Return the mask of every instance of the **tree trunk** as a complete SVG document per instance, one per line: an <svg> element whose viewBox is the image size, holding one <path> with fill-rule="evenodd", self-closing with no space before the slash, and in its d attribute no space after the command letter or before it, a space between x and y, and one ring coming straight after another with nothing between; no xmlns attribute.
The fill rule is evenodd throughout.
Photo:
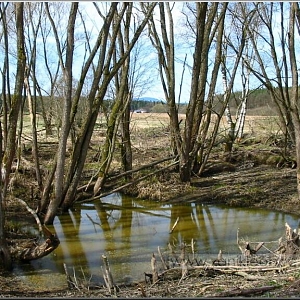
<svg viewBox="0 0 300 300"><path fill-rule="evenodd" d="M299 9L298 7L298 3L290 3L290 12L289 29L288 40L290 61L292 76L292 82L291 101L292 111L293 123L296 139L296 158L297 166L296 170L297 176L297 181L298 197L300 201L300 117L299 113L300 113L298 105L299 105L298 81L298 70L296 58L295 47L295 31L296 13Z"/></svg>
<svg viewBox="0 0 300 300"><path fill-rule="evenodd" d="M2 175L3 177L2 171L4 171L1 167L0 169L0 220L0 266L5 268L3 269L7 270L11 270L12 268L12 264L11 255L6 241L5 228L5 213L3 205L3 200L4 200L2 196L3 186ZM2 141L3 139L2 134L2 130L1 121L0 124L0 162L2 166Z"/></svg>
<svg viewBox="0 0 300 300"><path fill-rule="evenodd" d="M43 189L42 184L42 178L40 168L38 150L37 130L36 125L36 112L35 105L31 96L31 92L28 80L28 75L26 75L24 81L27 92L28 106L30 114L31 123L32 131L32 152L35 165L35 169L37 182L40 190L42 190Z"/></svg>
<svg viewBox="0 0 300 300"><path fill-rule="evenodd" d="M4 186L1 181L0 202L0 236L1 258L0 256L1 263L7 270L11 269L11 258L6 241L4 228L5 222L4 206L10 176L12 163L16 152L16 131L18 118L22 101L22 94L24 83L24 76L26 60L25 54L24 37L23 15L24 11L24 2L14 3L15 9L15 14L17 38L17 69L16 73L14 94L11 100L7 131L7 140L5 146L3 157L2 156L2 127L1 130L0 148L1 166L1 179L4 179Z"/></svg>
<svg viewBox="0 0 300 300"><path fill-rule="evenodd" d="M64 78L65 88L64 96L63 113L62 122L61 135L58 147L58 151L56 168L55 187L55 198L51 199L47 212L45 216L45 224L52 224L55 217L57 209L61 203L63 199L63 187L65 171L66 148L70 129L70 119L72 96L72 68L73 64L74 42L74 36L75 24L78 7L78 2L74 2L71 7L71 11L70 11L67 29L67 48L65 65L63 65L62 58L59 47L59 43L56 29L52 19L48 11L49 18L53 25L53 29L56 37L58 51L60 58L62 66Z"/></svg>
<svg viewBox="0 0 300 300"><path fill-rule="evenodd" d="M121 152L122 162L124 172L126 172L132 170L132 150L131 146L130 127L130 107L131 99L132 95L128 92L126 96L130 98L123 114L122 117L121 125L122 135ZM129 174L124 177L127 179L131 179L133 175Z"/></svg>

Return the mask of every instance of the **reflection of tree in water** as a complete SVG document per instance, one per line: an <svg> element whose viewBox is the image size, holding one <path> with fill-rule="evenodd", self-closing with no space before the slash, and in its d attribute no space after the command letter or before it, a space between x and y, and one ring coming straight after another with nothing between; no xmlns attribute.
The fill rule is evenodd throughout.
<svg viewBox="0 0 300 300"><path fill-rule="evenodd" d="M171 209L170 228L170 232L172 228L178 217L179 221L174 230L169 236L169 243L172 245L174 242L179 244L183 243L190 244L192 239L195 241L198 235L198 230L197 225L194 221L192 217L193 212L193 208L191 203L184 205L174 205L169 209Z"/></svg>
<svg viewBox="0 0 300 300"><path fill-rule="evenodd" d="M235 247L237 229L235 225L242 221L241 227L246 235L250 230L244 228L248 222L253 222L253 217L257 220L264 219L268 224L271 218L274 226L266 230L268 234L274 234L277 222L283 224L284 217L283 213L266 212L255 210L231 208L189 203L182 205L169 205L166 209L160 205L152 206L146 202L142 202L143 206L135 205L135 199L124 196L114 198L96 201L91 205L79 205L67 214L58 217L61 224L61 229L59 224L55 225L61 239L68 241L62 243L55 252L58 256L53 258L59 270L63 272L63 261L70 267L89 266L93 269L99 264L99 271L102 264L101 254L107 254L113 272L119 279L132 273L132 266L137 263L142 255L140 248L145 246L140 238L135 232L136 227L144 224L136 222L141 216L149 218L154 217L170 218L169 232L179 217L179 221L173 232L169 234L165 227L161 227L163 236L157 237L162 239L159 246L168 244L180 246L183 242L189 245L194 241L195 252L200 254L217 254L220 249L226 254L226 243L230 243L231 246ZM262 232L261 224L254 224L253 229L259 228L257 233ZM88 238L91 248L85 243ZM150 238L144 236L147 243ZM152 247L149 251L156 251ZM91 236L86 237L86 233Z"/></svg>
<svg viewBox="0 0 300 300"><path fill-rule="evenodd" d="M132 216L133 213L132 208L132 198L124 196L121 199L121 203L114 209L107 206L102 205L100 201L95 204L95 208L98 214L100 219L104 237L105 241L105 251L113 254L109 258L111 267L113 272L117 272L119 277L125 276L130 274L130 270L131 266L123 263L128 260L132 256L131 251L132 247L131 242ZM115 267L118 270L114 270Z"/></svg>
<svg viewBox="0 0 300 300"><path fill-rule="evenodd" d="M112 212L109 212L102 204L100 200L96 201L95 201L94 205L100 220L104 238L105 242L105 246L104 248L106 252L109 252L115 249L115 242L113 238L112 237L112 232L111 227L109 221L110 216ZM100 241L98 242L103 242L101 241Z"/></svg>
<svg viewBox="0 0 300 300"><path fill-rule="evenodd" d="M64 262L68 262L68 266L88 266L88 261L86 255L81 243L79 231L82 218L81 213L81 206L77 206L75 210L69 210L69 212L62 215L58 217L61 226L61 233L57 235L59 236L61 240L65 240L67 242L62 242L59 247L55 250L56 256L54 257L60 259L53 259L56 263L58 268L62 271ZM54 225L52 230L57 234Z"/></svg>

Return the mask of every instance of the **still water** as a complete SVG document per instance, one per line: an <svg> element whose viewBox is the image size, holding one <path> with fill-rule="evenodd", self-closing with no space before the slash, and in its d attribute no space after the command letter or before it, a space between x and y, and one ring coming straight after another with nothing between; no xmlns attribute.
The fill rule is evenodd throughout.
<svg viewBox="0 0 300 300"><path fill-rule="evenodd" d="M240 253L236 243L238 227L240 237L253 242L266 242L278 240L284 233L284 225L287 221L292 228L298 228L299 218L293 215L259 209L235 208L223 206L188 203L184 205L166 205L129 197L116 193L91 203L77 205L66 214L55 218L54 226L49 228L57 234L61 242L58 248L48 256L24 266L16 266L15 272L23 277L27 283L43 285L66 286L66 281L63 266L64 262L73 275L73 266L79 278L84 273L88 278L92 275L91 281L98 282L102 277L102 261L101 257L104 253L108 258L114 280L120 282L127 278L139 280L144 278L144 272L150 272L150 262L152 253L157 253L158 245L162 251L166 250L169 243L172 245L184 242L190 245L192 238L195 244L195 251L201 255L216 257L217 253L222 250L224 257L231 254L235 255ZM173 232L169 232L179 216L179 221Z"/></svg>

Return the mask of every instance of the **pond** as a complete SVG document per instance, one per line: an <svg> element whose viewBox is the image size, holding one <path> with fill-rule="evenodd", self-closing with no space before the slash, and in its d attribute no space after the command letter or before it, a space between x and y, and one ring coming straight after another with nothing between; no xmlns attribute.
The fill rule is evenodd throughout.
<svg viewBox="0 0 300 300"><path fill-rule="evenodd" d="M262 209L236 208L218 205L205 205L194 202L178 205L165 204L133 198L116 193L101 199L92 203L78 204L67 213L61 216L56 217L53 227L48 227L59 236L61 243L53 253L39 260L30 262L29 264L16 266L14 272L20 276L29 284L44 286L66 286L66 277L64 273L63 263L67 265L72 275L74 270L79 278L84 275L93 282L102 282L102 257L104 253L108 258L115 282L122 282L130 280L142 280L145 272L151 272L150 262L152 253L157 253L158 245L162 251L167 250L168 244L179 245L183 242L190 244L193 239L195 247L195 252L206 257L216 257L220 249L225 255L236 255L240 253L237 243L237 230L239 230L239 236L252 242L263 242L275 241L284 235L284 225L286 221L293 228L297 228L299 224L299 218L294 215ZM170 232L179 216L179 220L174 230Z"/></svg>

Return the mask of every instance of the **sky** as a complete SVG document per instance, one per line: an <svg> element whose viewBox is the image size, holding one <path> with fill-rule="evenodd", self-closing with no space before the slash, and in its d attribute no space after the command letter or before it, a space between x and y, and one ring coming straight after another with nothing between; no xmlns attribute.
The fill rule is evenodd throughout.
<svg viewBox="0 0 300 300"><path fill-rule="evenodd" d="M164 101L165 98L158 71L156 51L153 48L151 44L150 39L148 39L148 49L147 60L151 65L156 64L155 70L152 70L151 75L151 80L152 84L139 96L144 97L151 97L159 99ZM175 29L175 36L181 31L179 24L183 17L181 10L184 2L179 1L174 3L172 12ZM176 73L176 80L177 84L176 86L177 96L178 98L179 84L181 80L182 71L183 67L182 62L178 62L179 60L184 61L185 52L179 50L181 49L177 47L177 57L175 65L176 70L178 70ZM96 20L99 18L93 6L93 2L84 3L85 9L88 13L90 19L87 23L87 26L91 27L97 28L97 23L92 20ZM183 84L185 95L187 95L190 88L189 81L189 73L186 69L185 74L185 78Z"/></svg>

